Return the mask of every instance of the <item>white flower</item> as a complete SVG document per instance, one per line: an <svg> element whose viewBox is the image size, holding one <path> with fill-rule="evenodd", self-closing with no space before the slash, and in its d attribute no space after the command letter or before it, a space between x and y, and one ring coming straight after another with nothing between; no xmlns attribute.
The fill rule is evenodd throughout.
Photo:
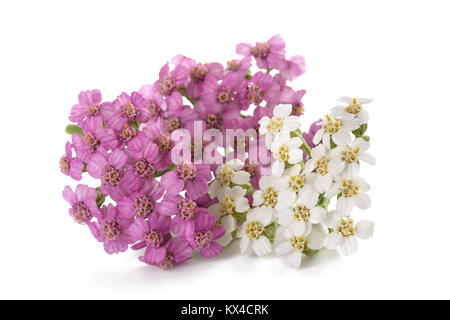
<svg viewBox="0 0 450 320"><path fill-rule="evenodd" d="M268 149L271 146L274 136L280 133L282 133L294 131L300 128L300 121L299 117L295 116L290 116L292 109L292 105L279 105L274 108L272 118L265 116L259 121L260 126L259 129L259 133L266 136L266 145Z"/></svg>
<svg viewBox="0 0 450 320"><path fill-rule="evenodd" d="M250 174L243 170L245 163L238 159L232 159L225 164L221 165L216 170L215 176L216 178L209 187L208 193L212 199L216 198L225 186L230 186L231 183L239 185L245 185L250 183Z"/></svg>
<svg viewBox="0 0 450 320"><path fill-rule="evenodd" d="M356 252L358 248L357 238L365 240L370 238L373 236L374 224L371 220L365 220L359 221L355 226L354 220L350 217L340 217L335 211L334 213L330 213L326 223L329 228L333 229L333 231L327 235L324 242L324 246L330 250L335 250L338 246L344 255L350 255Z"/></svg>
<svg viewBox="0 0 450 320"><path fill-rule="evenodd" d="M343 177L349 179L356 179L359 175L359 161L361 160L373 165L375 164L376 160L374 156L366 152L370 148L370 143L362 138L358 138L353 141L351 145L347 146L338 146L330 151L330 155L331 159L328 165L329 171L335 176L341 175Z"/></svg>
<svg viewBox="0 0 450 320"><path fill-rule="evenodd" d="M219 244L223 246L227 246L232 239L231 233L237 228L237 223L236 216L244 214L249 208L248 200L245 196L246 194L246 190L238 186L235 186L232 188L225 186L222 191L218 195L219 203L213 205L209 207L210 212L214 214L218 217L220 224L224 226L225 230L225 235L218 240Z"/></svg>
<svg viewBox="0 0 450 320"><path fill-rule="evenodd" d="M302 140L298 137L291 138L289 132L287 133L281 133L276 135L271 147L272 154L275 161L272 165L272 175L281 176L285 168L286 162L290 164L295 164L301 162L303 158L303 152L299 147L303 144Z"/></svg>
<svg viewBox="0 0 450 320"><path fill-rule="evenodd" d="M341 216L345 216L350 215L353 209L354 205L358 206L362 210L369 208L371 204L371 200L370 199L366 192L370 190L370 187L366 181L362 178L358 178L354 180L344 179L344 178L334 183L331 187L330 190L325 193L325 197L333 197L337 195L341 195L340 196L337 201L336 206L337 211Z"/></svg>
<svg viewBox="0 0 450 320"><path fill-rule="evenodd" d="M308 235L311 231L312 227L312 224L316 224L321 223L326 215L327 210L320 206L316 206L317 200L313 200L308 202L298 199L293 207L294 208L287 208L283 209L278 212L278 221L280 225L287 227L292 231L298 234Z"/></svg>
<svg viewBox="0 0 450 320"><path fill-rule="evenodd" d="M262 206L266 208L275 215L277 211L289 206L293 204L295 200L295 196L287 190L287 181L283 179L277 177L271 176L262 176L259 182L260 190L254 192L253 197L253 206Z"/></svg>
<svg viewBox="0 0 450 320"><path fill-rule="evenodd" d="M370 103L373 99L363 98L352 98L343 96L338 101L347 104L344 106L339 105L332 109L331 114L334 117L340 117L344 118L349 119L355 118L359 120L360 124L364 124L368 123L369 117L368 112L364 109L362 105Z"/></svg>
<svg viewBox="0 0 450 320"><path fill-rule="evenodd" d="M324 238L322 234L316 231L311 232L309 235L304 235L301 233L287 229L284 232L284 236L287 241L282 242L277 246L275 250L278 255L285 255L287 264L291 267L296 268L300 267L303 255L308 253L308 249L315 250L320 250L323 246Z"/></svg>
<svg viewBox="0 0 450 320"><path fill-rule="evenodd" d="M331 160L324 145L320 144L311 150L311 159L306 162L305 167L305 172L311 172L315 169L314 178L314 184L317 191L321 193L328 191L332 184L333 180L333 176L329 170L328 165Z"/></svg>
<svg viewBox="0 0 450 320"><path fill-rule="evenodd" d="M315 190L314 185L314 175L310 173L303 171L300 164L296 164L286 169L283 174L283 179L287 180L288 188L287 190L293 194L291 197L297 197L301 200L309 203L311 201L316 203L319 196L319 193Z"/></svg>
<svg viewBox="0 0 450 320"><path fill-rule="evenodd" d="M327 114L322 122L318 124L323 126L315 134L313 138L313 143L317 145L322 141L327 148L331 148L330 139L337 145L348 145L351 141L351 137L350 132L359 128L360 124L359 120L355 119L337 118L332 118Z"/></svg>
<svg viewBox="0 0 450 320"><path fill-rule="evenodd" d="M262 207L257 207L250 210L245 221L237 234L240 239L241 237L240 244L241 254L247 251L250 246L257 256L262 256L266 255L271 252L272 248L270 240L264 235L265 227L271 223L273 219L273 215L271 211L266 208Z"/></svg>

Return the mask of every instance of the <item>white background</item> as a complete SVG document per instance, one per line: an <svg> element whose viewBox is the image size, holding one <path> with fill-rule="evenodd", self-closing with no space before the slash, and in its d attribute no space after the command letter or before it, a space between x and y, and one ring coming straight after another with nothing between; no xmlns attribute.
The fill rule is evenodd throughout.
<svg viewBox="0 0 450 320"><path fill-rule="evenodd" d="M450 274L449 145L450 113L449 96L450 50L448 35L450 28L448 1L167 1L79 1L0 1L1 174L0 179L0 298L229 298L264 299L341 298L449 298ZM260 258L238 255L235 247L228 249L224 255L213 260L195 259L168 272L149 267L137 261L135 252L108 256L85 227L79 226L68 217L68 204L60 197L64 185L72 181L59 173L58 162L68 138L64 130L70 110L81 90L100 88L105 100L111 100L123 91L130 92L156 79L160 67L179 52L200 61L226 61L233 57L236 43L262 41L279 32L286 39L288 55L302 54L306 57L307 73L295 82L295 87L307 89L304 128L335 105L335 99L343 95L370 97L375 100L368 108L371 118L369 129L378 163L375 167L364 166L362 173L372 186L373 207L359 216L368 216L376 222L375 238L360 243L360 251L352 257L343 257L333 252L324 253L305 262L301 270L291 270L277 257Z"/></svg>

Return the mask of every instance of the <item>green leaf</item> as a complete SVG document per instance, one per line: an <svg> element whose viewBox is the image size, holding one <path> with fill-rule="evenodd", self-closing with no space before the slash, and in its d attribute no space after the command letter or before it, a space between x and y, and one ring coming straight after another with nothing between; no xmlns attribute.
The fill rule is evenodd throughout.
<svg viewBox="0 0 450 320"><path fill-rule="evenodd" d="M252 75L250 70L247 70L247 72L245 78L247 80L251 80L252 79Z"/></svg>
<svg viewBox="0 0 450 320"><path fill-rule="evenodd" d="M361 137L363 138L363 139L368 142L370 141L370 136L365 135Z"/></svg>
<svg viewBox="0 0 450 320"><path fill-rule="evenodd" d="M267 237L271 243L273 243L275 238L277 229L279 225L278 224L277 220L273 222L265 227L265 229L263 233L263 235Z"/></svg>
<svg viewBox="0 0 450 320"><path fill-rule="evenodd" d="M308 256L312 256L318 253L321 250L313 250L309 248L308 248L302 252L304 253L304 254Z"/></svg>
<svg viewBox="0 0 450 320"><path fill-rule="evenodd" d="M363 136L367 129L367 124L362 124L359 128L351 132L355 135L356 138L361 137Z"/></svg>
<svg viewBox="0 0 450 320"><path fill-rule="evenodd" d="M102 193L100 190L100 187L98 187L94 190L96 190L97 194L96 202L99 209L102 206L106 199L106 198Z"/></svg>
<svg viewBox="0 0 450 320"><path fill-rule="evenodd" d="M78 125L70 124L68 125L67 125L65 129L66 133L70 134L71 135L76 134L80 134L78 135L84 136L84 134L82 130Z"/></svg>

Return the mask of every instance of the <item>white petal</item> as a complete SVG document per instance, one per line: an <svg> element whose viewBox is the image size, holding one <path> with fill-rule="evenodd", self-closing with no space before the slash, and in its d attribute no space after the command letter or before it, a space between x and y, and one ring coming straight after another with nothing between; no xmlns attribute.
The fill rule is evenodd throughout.
<svg viewBox="0 0 450 320"><path fill-rule="evenodd" d="M370 190L371 189L370 185L366 182L366 180L362 178L358 178L356 181L356 183L360 186L362 191L366 192Z"/></svg>
<svg viewBox="0 0 450 320"><path fill-rule="evenodd" d="M360 137L354 140L351 145L353 149L359 147L360 151L366 151L368 150L370 146L370 142L367 141Z"/></svg>
<svg viewBox="0 0 450 320"><path fill-rule="evenodd" d="M330 188L324 195L326 197L333 197L340 193L340 185L338 183L334 183Z"/></svg>
<svg viewBox="0 0 450 320"><path fill-rule="evenodd" d="M358 206L359 209L364 210L370 207L371 205L371 201L369 197L366 193L362 192L353 198L353 200L355 205Z"/></svg>
<svg viewBox="0 0 450 320"><path fill-rule="evenodd" d="M226 234L220 238L216 240L215 241L219 243L222 247L226 247L232 240L232 238L231 234Z"/></svg>
<svg viewBox="0 0 450 320"><path fill-rule="evenodd" d="M335 232L331 232L333 233L328 234L325 239L324 241L324 245L327 249L332 250L336 249L341 243L343 239L343 236L339 233Z"/></svg>
<svg viewBox="0 0 450 320"><path fill-rule="evenodd" d="M264 200L263 199L262 194L263 196L263 191L259 190L253 193L253 206L258 206L262 204Z"/></svg>
<svg viewBox="0 0 450 320"><path fill-rule="evenodd" d="M324 176L323 176L319 174L316 177L315 182L315 186L318 192L322 193L330 190L332 183L332 178L331 174L327 174Z"/></svg>
<svg viewBox="0 0 450 320"><path fill-rule="evenodd" d="M330 144L330 135L329 133L325 133L322 138L323 144L323 145L327 147L326 148L330 149L331 145Z"/></svg>
<svg viewBox="0 0 450 320"><path fill-rule="evenodd" d="M242 198L237 198L235 201L235 211L241 213L246 211L250 208L249 206L248 199L244 197L240 197Z"/></svg>
<svg viewBox="0 0 450 320"><path fill-rule="evenodd" d="M289 150L289 155L288 161L290 164L294 164L299 163L303 160L303 151L300 149Z"/></svg>
<svg viewBox="0 0 450 320"><path fill-rule="evenodd" d="M285 208L278 211L278 223L283 226L289 226L294 220L293 213L291 208Z"/></svg>
<svg viewBox="0 0 450 320"><path fill-rule="evenodd" d="M332 139L335 144L339 146L341 146L349 144L351 141L351 137L349 133L343 129L340 129L339 131L332 135Z"/></svg>
<svg viewBox="0 0 450 320"><path fill-rule="evenodd" d="M356 224L356 235L361 239L366 240L372 237L373 236L374 228L374 224L372 221L368 220L362 220Z"/></svg>
<svg viewBox="0 0 450 320"><path fill-rule="evenodd" d="M245 163L239 159L233 159L229 161L228 160L227 164L229 167L235 171L241 170L244 167Z"/></svg>
<svg viewBox="0 0 450 320"><path fill-rule="evenodd" d="M336 206L337 212L342 216L346 216L350 215L353 209L353 205L354 205L352 197L348 197L342 196L337 200Z"/></svg>
<svg viewBox="0 0 450 320"><path fill-rule="evenodd" d="M302 255L300 252L294 251L287 256L286 261L289 267L295 268L299 269L301 265Z"/></svg>
<svg viewBox="0 0 450 320"><path fill-rule="evenodd" d="M334 211L330 211L329 214L324 217L323 222L328 228L336 229L337 226L340 220L340 216L337 212L333 210Z"/></svg>
<svg viewBox="0 0 450 320"><path fill-rule="evenodd" d="M360 152L359 157L359 159L368 163L372 165L375 165L376 163L376 158L372 154L365 152Z"/></svg>
<svg viewBox="0 0 450 320"><path fill-rule="evenodd" d="M278 195L278 203L279 203L284 207L286 207L292 205L295 201L295 194L292 192L288 190L282 190L284 191L280 191Z"/></svg>
<svg viewBox="0 0 450 320"><path fill-rule="evenodd" d="M291 105L283 104L279 104L281 105L277 105L273 110L273 115L276 117L280 117L284 118L287 117L291 114L292 110L292 106Z"/></svg>
<svg viewBox="0 0 450 320"><path fill-rule="evenodd" d="M293 249L293 248L288 241L283 241L285 242L280 243L275 249L276 254L279 255L284 255L292 251Z"/></svg>
<svg viewBox="0 0 450 320"><path fill-rule="evenodd" d="M344 169L346 164L345 164L344 160L343 162L340 158L335 158L331 160L330 161L328 164L328 168L330 172L331 173L335 176L340 174ZM335 150L334 148L333 150Z"/></svg>
<svg viewBox="0 0 450 320"><path fill-rule="evenodd" d="M300 191L298 200L300 204L304 204L305 205L309 208L313 208L316 204L318 200L319 195L311 186L307 185L305 185Z"/></svg>
<svg viewBox="0 0 450 320"><path fill-rule="evenodd" d="M277 181L277 177L269 176L263 176L260 178L259 185L260 189L263 190L267 189L270 186L274 186L276 181Z"/></svg>
<svg viewBox="0 0 450 320"><path fill-rule="evenodd" d="M347 165L346 175L346 179L350 179L351 180L356 179L359 175L360 168L358 164L359 163L353 162Z"/></svg>
<svg viewBox="0 0 450 320"><path fill-rule="evenodd" d="M260 222L265 226L271 223L273 218L273 210L270 208L263 207L260 207L252 209L252 214L254 214L254 220ZM247 216L247 221L250 221L248 217Z"/></svg>
<svg viewBox="0 0 450 320"><path fill-rule="evenodd" d="M299 237L305 235L306 227L306 223L302 220L300 221L294 221L289 227L290 231L297 237Z"/></svg>
<svg viewBox="0 0 450 320"><path fill-rule="evenodd" d="M253 242L253 249L256 255L260 256L264 256L271 252L272 248L271 244L267 237L263 236L261 236L261 237Z"/></svg>
<svg viewBox="0 0 450 320"><path fill-rule="evenodd" d="M250 241L248 237L245 236L241 238L240 243L240 247L241 253L245 253L247 250L249 245L249 241Z"/></svg>
<svg viewBox="0 0 450 320"><path fill-rule="evenodd" d="M244 197L246 194L246 190L243 188L239 186L234 186L230 191L229 193L230 197L235 198L235 199Z"/></svg>
<svg viewBox="0 0 450 320"><path fill-rule="evenodd" d="M312 209L310 213L311 214L310 219L309 219L311 223L318 224L316 223L321 223L325 217L327 212L326 209L317 206Z"/></svg>
<svg viewBox="0 0 450 320"><path fill-rule="evenodd" d="M282 131L283 130L290 131L288 132L294 131L300 128L300 118L296 116L290 116L284 119L283 127Z"/></svg>
<svg viewBox="0 0 450 320"><path fill-rule="evenodd" d="M231 179L231 180L233 183L241 185L248 184L250 183L250 175L248 172L244 171L237 171L233 176Z"/></svg>
<svg viewBox="0 0 450 320"><path fill-rule="evenodd" d="M311 232L307 238L308 242L308 247L313 250L320 250L322 247L323 249L324 240L324 236L322 233L318 232Z"/></svg>
<svg viewBox="0 0 450 320"><path fill-rule="evenodd" d="M236 229L236 222L232 215L225 215L227 216L223 216L220 221L221 221L222 226L225 228L225 232L228 234L232 232Z"/></svg>
<svg viewBox="0 0 450 320"><path fill-rule="evenodd" d="M217 203L212 205L207 209L213 214L217 216L215 217L219 217L219 216L221 212L219 211L221 211L220 204Z"/></svg>
<svg viewBox="0 0 450 320"><path fill-rule="evenodd" d="M365 124L368 123L369 119L369 112L368 114L367 110L363 109L358 113L358 117L361 123L361 124Z"/></svg>
<svg viewBox="0 0 450 320"><path fill-rule="evenodd" d="M358 243L356 237L352 236L343 239L340 246L341 251L343 255L347 256L355 253L358 249Z"/></svg>
<svg viewBox="0 0 450 320"><path fill-rule="evenodd" d="M320 144L311 150L311 155L313 159L317 159L317 160L323 157L326 153L326 149L324 145Z"/></svg>
<svg viewBox="0 0 450 320"><path fill-rule="evenodd" d="M313 142L315 145L319 144L322 139L324 134L324 130L323 129L319 129L315 134L313 138Z"/></svg>
<svg viewBox="0 0 450 320"><path fill-rule="evenodd" d="M210 194L211 199L215 199L213 198L217 197L217 191L221 186L219 184L217 180L214 180L209 187L208 192L209 196Z"/></svg>
<svg viewBox="0 0 450 320"><path fill-rule="evenodd" d="M273 163L271 168L271 172L273 176L281 177L284 171L285 165L284 161L280 161L278 160Z"/></svg>

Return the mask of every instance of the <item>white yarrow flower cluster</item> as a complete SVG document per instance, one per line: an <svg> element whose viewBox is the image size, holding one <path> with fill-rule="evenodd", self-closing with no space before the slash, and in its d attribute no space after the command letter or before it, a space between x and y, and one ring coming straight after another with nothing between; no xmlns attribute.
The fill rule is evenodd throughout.
<svg viewBox="0 0 450 320"><path fill-rule="evenodd" d="M367 240L373 235L374 223L366 219L356 222L352 216L355 207L363 211L371 206L371 201L367 193L370 189L369 185L360 175L360 166L362 162L375 164L375 157L367 152L370 146L369 137L364 135L367 129L368 113L361 105L369 103L370 99L344 97L339 100L347 104L335 107L320 123L321 127L312 138L312 147L307 144L300 129L300 117L291 116L292 107L287 105L275 106L272 118L265 117L260 120L260 133L265 136L266 144L271 151L272 159L271 176L261 176L258 190L249 189L248 177L241 171L243 164L238 162L228 163L218 168L216 174L216 180L211 184L209 192L211 198L218 198L218 203L210 207L211 211L218 215L226 230L223 242L224 246L238 237L242 254L250 249L258 256L264 256L272 253L272 244L276 241L275 250L276 254L285 257L288 265L295 268L300 268L303 257L314 255L323 248L331 250L339 248L343 255L354 254L358 248L357 238ZM336 210L328 211L328 206L334 197ZM251 208L248 202L249 194L252 194Z"/></svg>

